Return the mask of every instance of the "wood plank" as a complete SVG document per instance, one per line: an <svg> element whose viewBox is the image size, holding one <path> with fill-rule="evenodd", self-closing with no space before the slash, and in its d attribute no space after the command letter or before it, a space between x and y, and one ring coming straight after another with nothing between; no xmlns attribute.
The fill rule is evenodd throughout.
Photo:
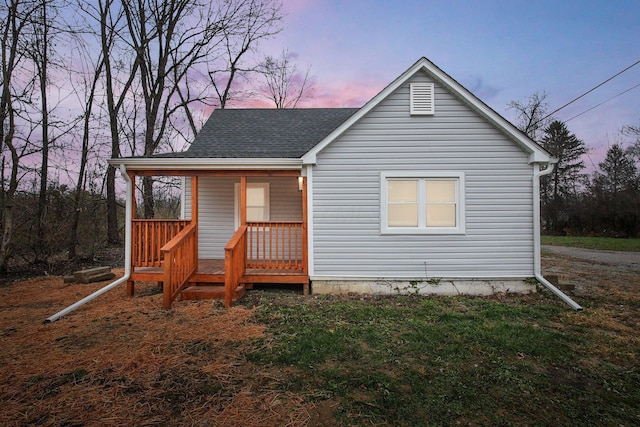
<svg viewBox="0 0 640 427"><path fill-rule="evenodd" d="M309 284L309 277L305 275L277 274L245 274L240 281L242 283L259 283L263 284L267 283L280 284Z"/></svg>
<svg viewBox="0 0 640 427"><path fill-rule="evenodd" d="M224 285L220 286L197 286L191 286L183 290L181 294L181 300L197 300L218 299L222 300L225 299L225 289ZM246 294L243 286L238 286L236 289L234 301L236 301Z"/></svg>
<svg viewBox="0 0 640 427"><path fill-rule="evenodd" d="M94 275L90 276L83 276L80 278L76 278L76 281L87 284L88 283L98 282L103 281L110 280L114 278L115 278L115 274L109 271L109 272Z"/></svg>
<svg viewBox="0 0 640 427"><path fill-rule="evenodd" d="M224 283L225 279L224 274L215 274L201 273L197 273L191 278L190 283Z"/></svg>
<svg viewBox="0 0 640 427"><path fill-rule="evenodd" d="M130 281L162 281L165 274L161 271L159 272L135 272L131 274Z"/></svg>
<svg viewBox="0 0 640 427"><path fill-rule="evenodd" d="M241 277L245 270L246 246L247 238L246 240L247 226L242 224L229 241L225 248L225 306L230 307L235 298L235 293Z"/></svg>
<svg viewBox="0 0 640 427"><path fill-rule="evenodd" d="M74 280L84 283L89 283L90 280L96 277L102 277L105 275L111 274L111 267L105 266L107 267L99 267L77 271L73 273Z"/></svg>

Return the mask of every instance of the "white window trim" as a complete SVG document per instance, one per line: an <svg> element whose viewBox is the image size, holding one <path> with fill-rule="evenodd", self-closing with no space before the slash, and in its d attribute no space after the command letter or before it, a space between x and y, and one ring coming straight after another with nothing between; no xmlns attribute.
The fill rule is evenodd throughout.
<svg viewBox="0 0 640 427"><path fill-rule="evenodd" d="M381 193L380 204L380 220L381 234L465 234L466 230L465 216L465 174L462 172L437 172L415 171L389 171L381 173L380 184ZM456 227L429 227L425 226L411 227L388 227L388 188L387 183L389 179L395 179L398 178L409 178L426 180L431 179L448 178L456 180ZM421 200L425 195L419 195L419 209L425 206L426 200Z"/></svg>
<svg viewBox="0 0 640 427"><path fill-rule="evenodd" d="M260 187L264 189L265 195L265 217L264 221L270 221L270 188L269 183L249 182L246 184L247 188L252 187ZM234 225L236 230L240 227L240 183L235 183L234 188Z"/></svg>
<svg viewBox="0 0 640 427"><path fill-rule="evenodd" d="M435 85L432 83L410 83L410 115L435 115Z"/></svg>

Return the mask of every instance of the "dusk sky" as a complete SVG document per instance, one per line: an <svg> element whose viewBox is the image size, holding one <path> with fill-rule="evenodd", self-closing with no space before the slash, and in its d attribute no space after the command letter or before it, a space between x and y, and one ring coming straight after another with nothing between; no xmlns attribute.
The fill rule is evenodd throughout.
<svg viewBox="0 0 640 427"><path fill-rule="evenodd" d="M300 69L310 66L315 88L314 96L301 107L361 106L424 55L508 120L512 120L515 114L506 108L510 100L522 100L536 92L546 92L550 111L554 110L640 60L640 1L609 0L595 1L518 1L339 0L284 0L286 15L283 33L262 46L263 51L277 56L284 47L294 56ZM609 146L622 140L619 131L624 125L640 125L640 86L578 117L573 117L620 93L640 84L640 63L610 82L554 115L593 150L586 164L592 170Z"/></svg>

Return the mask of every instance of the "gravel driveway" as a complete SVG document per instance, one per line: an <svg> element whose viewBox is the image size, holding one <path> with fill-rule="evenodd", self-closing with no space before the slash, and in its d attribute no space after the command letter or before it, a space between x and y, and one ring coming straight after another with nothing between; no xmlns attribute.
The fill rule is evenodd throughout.
<svg viewBox="0 0 640 427"><path fill-rule="evenodd" d="M611 264L626 270L640 271L640 252L615 251L603 250L598 250L570 247L562 246L542 245L541 248L543 253L557 254L583 260L591 261L597 263Z"/></svg>

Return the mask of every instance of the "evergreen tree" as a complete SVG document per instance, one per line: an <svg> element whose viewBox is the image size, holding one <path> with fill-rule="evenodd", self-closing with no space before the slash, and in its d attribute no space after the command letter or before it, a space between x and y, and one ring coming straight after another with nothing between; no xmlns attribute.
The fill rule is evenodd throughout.
<svg viewBox="0 0 640 427"><path fill-rule="evenodd" d="M640 227L640 174L632 156L616 144L609 149L603 162L599 163L600 172L595 172L592 187L592 193L597 202L597 211L599 215L599 222L604 232L611 235L630 237L636 236Z"/></svg>
<svg viewBox="0 0 640 427"><path fill-rule="evenodd" d="M639 177L638 174L638 169L629 153L623 150L618 144L614 144L608 151L606 157L603 162L599 163L599 167L602 172L596 173L594 181L600 188L614 198L625 192L637 190Z"/></svg>
<svg viewBox="0 0 640 427"><path fill-rule="evenodd" d="M551 123L544 131L542 142L543 147L554 157L558 160L551 175L546 177L548 194L545 195L554 200L560 197L566 197L576 194L578 186L582 182L586 175L582 173L585 166L581 158L588 150L584 142L571 133L563 122L556 120Z"/></svg>
<svg viewBox="0 0 640 427"><path fill-rule="evenodd" d="M571 133L563 122L555 120L545 129L541 142L544 148L554 157L558 160L551 174L542 178L541 185L542 210L546 228L553 232L563 232L569 225L567 212L571 210L571 206L577 202L578 192L580 185L587 177L582 172L585 167L581 157L588 152L587 148L584 142Z"/></svg>

